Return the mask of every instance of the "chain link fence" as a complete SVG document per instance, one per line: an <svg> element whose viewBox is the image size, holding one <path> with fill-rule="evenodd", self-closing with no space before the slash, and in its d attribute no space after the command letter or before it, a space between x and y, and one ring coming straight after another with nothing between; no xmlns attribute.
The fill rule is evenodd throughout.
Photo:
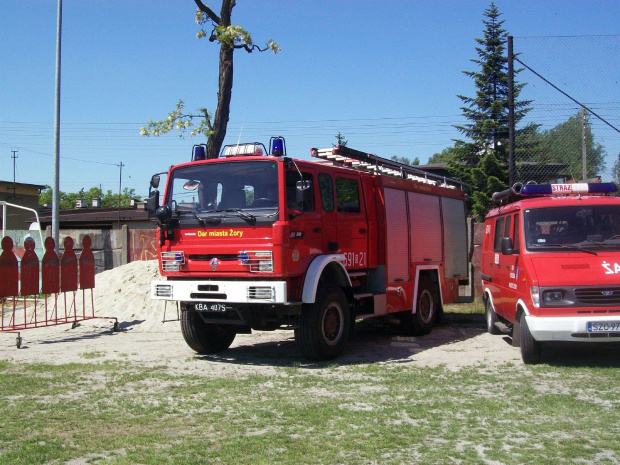
<svg viewBox="0 0 620 465"><path fill-rule="evenodd" d="M602 36L524 37L513 38L515 82L524 85L516 101L530 101L530 110L516 126L514 152L514 180L524 182L532 180L541 183L560 179L571 180L596 179L619 181L618 172L620 147L620 35Z"/></svg>

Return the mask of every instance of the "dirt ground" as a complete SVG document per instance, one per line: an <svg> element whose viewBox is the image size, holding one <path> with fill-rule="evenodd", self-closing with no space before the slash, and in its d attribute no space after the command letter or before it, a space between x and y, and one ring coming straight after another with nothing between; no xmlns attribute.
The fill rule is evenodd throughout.
<svg viewBox="0 0 620 465"><path fill-rule="evenodd" d="M176 307L149 299L150 281L158 275L155 262L135 262L97 275L93 299L96 316L118 318L120 332L112 332L114 319L95 319L82 322L74 329L71 324L21 331L22 343L20 350L16 346L16 334L0 332L0 359L18 362L56 364L93 361L117 361L146 366L164 366L176 373L207 373L211 376L266 374L275 372L279 367L312 365L301 356L295 344L292 331L255 332L251 335L238 335L230 349L218 355L201 356L194 353L184 342L178 321L161 322L164 317L168 320L176 319ZM494 336L486 333L483 315L447 313L443 324L424 337L409 337L400 335L395 327L369 320L358 323L356 336L336 363L343 365L366 363L410 364L414 366L434 366L443 365L454 370L467 366L503 364L507 363L522 364L519 349L512 347L509 335ZM572 355L585 356L595 360L601 356L600 346L584 351L580 345ZM620 366L620 356L617 349L605 350L607 362ZM563 349L549 352L549 362L560 361L568 354Z"/></svg>

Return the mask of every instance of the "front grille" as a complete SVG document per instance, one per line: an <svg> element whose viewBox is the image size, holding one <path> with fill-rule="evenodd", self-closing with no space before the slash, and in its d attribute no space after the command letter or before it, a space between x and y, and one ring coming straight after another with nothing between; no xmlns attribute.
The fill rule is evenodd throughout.
<svg viewBox="0 0 620 465"><path fill-rule="evenodd" d="M238 261L238 254L193 254L188 256L189 260L200 261L210 261L215 258L221 261Z"/></svg>
<svg viewBox="0 0 620 465"><path fill-rule="evenodd" d="M579 288L575 289L575 295L578 301L583 304L598 305L608 305L606 306L620 305L620 287L614 287Z"/></svg>

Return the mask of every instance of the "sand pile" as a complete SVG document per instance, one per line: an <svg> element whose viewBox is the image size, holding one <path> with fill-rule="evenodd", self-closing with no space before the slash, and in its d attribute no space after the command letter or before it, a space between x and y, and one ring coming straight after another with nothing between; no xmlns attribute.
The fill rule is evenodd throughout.
<svg viewBox="0 0 620 465"><path fill-rule="evenodd" d="M179 330L179 322L162 323L164 312L167 320L177 319L176 306L175 302L168 302L167 307L164 301L150 299L151 280L162 278L158 273L158 261L136 261L98 274L95 279L94 300L95 315L99 316L114 317L118 319L121 329L142 332L155 332L175 330Z"/></svg>

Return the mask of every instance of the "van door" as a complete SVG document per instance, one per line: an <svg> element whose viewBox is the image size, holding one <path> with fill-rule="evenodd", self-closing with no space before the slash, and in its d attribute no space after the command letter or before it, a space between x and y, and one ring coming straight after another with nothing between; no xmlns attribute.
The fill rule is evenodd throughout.
<svg viewBox="0 0 620 465"><path fill-rule="evenodd" d="M493 261L491 265L491 277L497 292L492 292L495 311L503 317L512 321L514 320L516 298L517 290L517 264L518 254L506 255L502 254L502 238L507 237L511 238L514 247L515 237L514 231L515 223L515 214L498 217L495 222L493 245Z"/></svg>
<svg viewBox="0 0 620 465"><path fill-rule="evenodd" d="M516 304L519 297L518 286L519 246L519 215L518 212L505 218L504 237L509 237L513 246L513 253L510 255L502 255L501 260L506 272L506 287L504 288L503 311L503 316L510 321L514 322L516 311Z"/></svg>

